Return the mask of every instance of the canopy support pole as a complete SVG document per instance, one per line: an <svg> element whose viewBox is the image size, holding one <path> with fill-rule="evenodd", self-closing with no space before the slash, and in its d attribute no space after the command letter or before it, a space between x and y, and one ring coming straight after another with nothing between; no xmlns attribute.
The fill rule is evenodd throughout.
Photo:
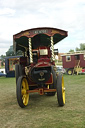
<svg viewBox="0 0 85 128"><path fill-rule="evenodd" d="M51 36L51 51L52 61L55 61L54 51L54 47L53 36Z"/></svg>
<svg viewBox="0 0 85 128"><path fill-rule="evenodd" d="M28 39L29 47L29 51L30 59L30 63L33 63L33 59L32 52L31 39L31 38Z"/></svg>

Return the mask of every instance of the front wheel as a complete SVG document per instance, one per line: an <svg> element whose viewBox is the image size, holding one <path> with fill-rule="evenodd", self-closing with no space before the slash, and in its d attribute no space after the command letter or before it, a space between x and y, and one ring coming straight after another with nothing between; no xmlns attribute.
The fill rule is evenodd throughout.
<svg viewBox="0 0 85 128"><path fill-rule="evenodd" d="M65 104L65 93L64 80L62 74L58 74L57 79L57 84L56 88L57 92L57 97L59 106L64 106Z"/></svg>
<svg viewBox="0 0 85 128"><path fill-rule="evenodd" d="M16 64L15 67L15 73L16 83L17 85L18 78L23 75L24 75L24 73L22 65L18 64Z"/></svg>
<svg viewBox="0 0 85 128"><path fill-rule="evenodd" d="M29 93L28 95L27 90L29 90L28 82L26 78L26 77L21 76L18 78L16 91L17 93L17 100L20 107L23 108L27 106L29 101Z"/></svg>

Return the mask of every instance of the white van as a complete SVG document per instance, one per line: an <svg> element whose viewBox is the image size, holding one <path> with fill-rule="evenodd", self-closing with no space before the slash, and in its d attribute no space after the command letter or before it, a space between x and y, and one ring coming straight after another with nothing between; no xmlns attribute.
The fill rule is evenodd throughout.
<svg viewBox="0 0 85 128"><path fill-rule="evenodd" d="M57 72L60 72L64 74L65 72L66 74L66 70L62 67L64 66L57 65L56 68L57 66Z"/></svg>

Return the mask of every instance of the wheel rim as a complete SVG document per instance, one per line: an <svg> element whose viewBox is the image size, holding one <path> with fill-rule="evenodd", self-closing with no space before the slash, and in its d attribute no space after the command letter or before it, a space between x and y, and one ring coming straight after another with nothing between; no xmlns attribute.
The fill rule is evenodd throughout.
<svg viewBox="0 0 85 128"><path fill-rule="evenodd" d="M70 71L69 69L68 74L71 75L72 73L71 69Z"/></svg>
<svg viewBox="0 0 85 128"><path fill-rule="evenodd" d="M62 76L62 94L63 102L65 105L65 93L64 80Z"/></svg>
<svg viewBox="0 0 85 128"><path fill-rule="evenodd" d="M21 91L23 104L26 106L28 104L29 98L29 93L28 95L27 90L29 90L28 83L26 78L23 78L22 82L22 86Z"/></svg>

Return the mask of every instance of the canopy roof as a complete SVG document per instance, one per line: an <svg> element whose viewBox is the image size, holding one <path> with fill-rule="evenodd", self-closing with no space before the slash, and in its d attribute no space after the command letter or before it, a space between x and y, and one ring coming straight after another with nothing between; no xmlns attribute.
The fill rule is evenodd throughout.
<svg viewBox="0 0 85 128"><path fill-rule="evenodd" d="M15 52L18 50L26 51L24 50L28 49L29 45L28 44L28 39L31 38L32 46L33 49L35 49L39 47L40 46L50 46L51 44L50 37L53 36L53 38L54 44L58 43L58 42L68 36L68 35L67 31L61 30L62 29L52 28L46 27L42 27L40 28L36 28L30 29L23 31L21 31L21 32L14 35L13 36L13 42L14 40L13 44Z"/></svg>

